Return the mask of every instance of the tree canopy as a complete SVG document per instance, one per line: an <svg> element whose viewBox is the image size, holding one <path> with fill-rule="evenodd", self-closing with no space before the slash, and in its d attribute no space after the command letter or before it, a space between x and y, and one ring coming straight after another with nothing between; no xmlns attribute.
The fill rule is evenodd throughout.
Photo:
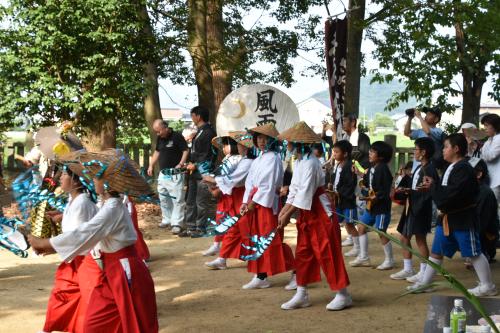
<svg viewBox="0 0 500 333"><path fill-rule="evenodd" d="M412 96L426 104L431 104L433 94L438 93L437 102L444 110L453 111L457 106L448 104L449 97L462 95L462 121L477 122L482 88L489 75L494 79L494 91L492 97L500 102L500 84L499 80L500 52L500 3L496 1L481 0L467 1L449 0L436 2L401 0L373 0L383 8L373 17L378 21L370 26L367 33L377 46L373 56L380 62L380 69L376 71L376 81L391 80L395 77L401 78L406 87L402 92L395 94L389 102L386 108L391 109ZM455 76L462 76L462 82L455 82Z"/></svg>

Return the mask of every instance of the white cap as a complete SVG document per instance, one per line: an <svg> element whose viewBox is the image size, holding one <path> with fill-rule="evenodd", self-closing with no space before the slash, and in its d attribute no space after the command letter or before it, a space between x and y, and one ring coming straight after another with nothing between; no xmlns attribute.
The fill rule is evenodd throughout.
<svg viewBox="0 0 500 333"><path fill-rule="evenodd" d="M452 331L451 327L443 327L443 333L452 333Z"/></svg>
<svg viewBox="0 0 500 333"><path fill-rule="evenodd" d="M461 299L455 299L454 302L454 306L457 307L463 307L463 300Z"/></svg>
<svg viewBox="0 0 500 333"><path fill-rule="evenodd" d="M475 124L471 123L465 123L461 125L460 130L462 133L463 131L463 129L475 129L477 128Z"/></svg>

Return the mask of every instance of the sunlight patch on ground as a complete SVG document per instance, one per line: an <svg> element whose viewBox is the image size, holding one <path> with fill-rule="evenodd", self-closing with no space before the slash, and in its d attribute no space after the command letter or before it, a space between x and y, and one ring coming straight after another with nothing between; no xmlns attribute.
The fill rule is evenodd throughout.
<svg viewBox="0 0 500 333"><path fill-rule="evenodd" d="M167 283L155 284L155 292L161 292L169 290L176 288L178 288L181 286L181 282L170 282L172 283Z"/></svg>
<svg viewBox="0 0 500 333"><path fill-rule="evenodd" d="M171 301L174 302L178 302L194 300L208 296L212 295L217 291L212 289L213 290L201 290L186 294L181 296L176 297Z"/></svg>

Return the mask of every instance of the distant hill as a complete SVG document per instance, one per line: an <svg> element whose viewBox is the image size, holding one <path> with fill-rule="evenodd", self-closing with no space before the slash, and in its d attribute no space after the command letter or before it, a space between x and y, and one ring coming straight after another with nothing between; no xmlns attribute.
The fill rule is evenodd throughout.
<svg viewBox="0 0 500 333"><path fill-rule="evenodd" d="M397 113L404 113L404 110L416 106L417 102L415 98L410 99L408 103L401 104L398 108L390 112L384 111L386 103L394 92L400 92L404 90L404 84L401 83L395 80L389 83L379 84L378 83L370 84L371 76L361 77L360 86L360 103L359 112L360 116L364 114L370 119L373 118L376 113L384 113L389 115L393 115ZM315 98L324 104L330 107L330 98L328 90L318 92L310 97Z"/></svg>

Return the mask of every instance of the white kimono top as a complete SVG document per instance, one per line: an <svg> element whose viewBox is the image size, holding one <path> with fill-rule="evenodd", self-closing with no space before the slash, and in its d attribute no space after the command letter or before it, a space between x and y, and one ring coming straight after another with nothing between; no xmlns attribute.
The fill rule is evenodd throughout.
<svg viewBox="0 0 500 333"><path fill-rule="evenodd" d="M282 185L284 172L282 163L279 154L275 152L270 151L262 154L253 161L247 176L245 183L245 192L243 198L243 203L248 203L250 195L254 188L257 188L257 192L253 196L252 201L264 207L272 208L274 214L278 214L279 195L279 191Z"/></svg>
<svg viewBox="0 0 500 333"><path fill-rule="evenodd" d="M80 225L88 221L94 217L98 211L97 207L85 193L83 193L73 198L69 195L69 200L64 210L61 225L63 233L70 232L76 229Z"/></svg>
<svg viewBox="0 0 500 333"><path fill-rule="evenodd" d="M294 207L305 210L311 210L314 196L319 187L325 186L325 176L323 172L321 163L316 156L310 154L296 161L287 199L287 204L293 205ZM328 216L333 215L333 210L330 202L326 194L324 193L319 198Z"/></svg>
<svg viewBox="0 0 500 333"><path fill-rule="evenodd" d="M233 188L237 187L241 187L245 185L245 181L248 174L251 166L254 160L246 158L241 159L237 165L235 169L231 174L227 175L216 176L215 179L216 184L223 194L227 195L231 195Z"/></svg>
<svg viewBox="0 0 500 333"><path fill-rule="evenodd" d="M109 198L104 203L102 207L93 218L86 223L79 226L74 230L49 239L52 246L64 261L69 262L76 256L81 253L87 253L97 245L101 252L108 253L112 253L131 245L135 244L137 237L131 218L126 206L122 202L122 198Z"/></svg>

